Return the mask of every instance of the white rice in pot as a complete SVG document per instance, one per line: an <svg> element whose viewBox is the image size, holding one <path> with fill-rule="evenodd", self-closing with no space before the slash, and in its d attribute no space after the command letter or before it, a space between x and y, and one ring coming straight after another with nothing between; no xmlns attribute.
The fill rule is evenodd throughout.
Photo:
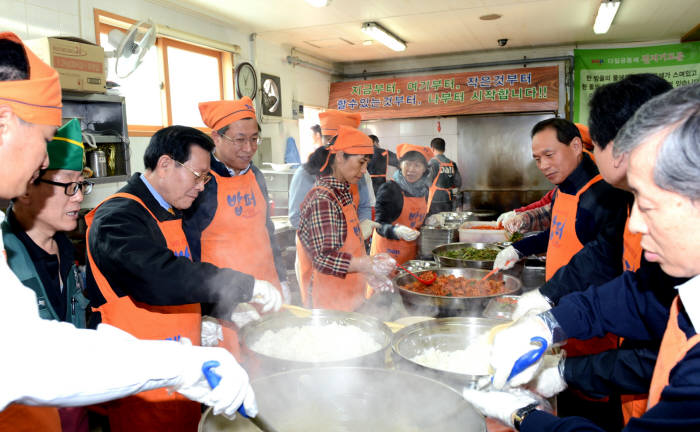
<svg viewBox="0 0 700 432"><path fill-rule="evenodd" d="M485 337L478 337L475 341L468 345L466 349L459 350L445 351L432 347L411 358L412 361L429 368L456 373L470 375L489 375L490 346Z"/></svg>

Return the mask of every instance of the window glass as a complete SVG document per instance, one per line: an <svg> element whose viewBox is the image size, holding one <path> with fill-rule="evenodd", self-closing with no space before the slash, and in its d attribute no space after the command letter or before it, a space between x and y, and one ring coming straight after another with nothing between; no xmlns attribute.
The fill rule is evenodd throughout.
<svg viewBox="0 0 700 432"><path fill-rule="evenodd" d="M199 102L221 99L220 70L218 55L214 56L180 48L172 45L167 45L167 55L169 82L172 117L173 124L185 125L195 127L206 127L202 121L198 107Z"/></svg>

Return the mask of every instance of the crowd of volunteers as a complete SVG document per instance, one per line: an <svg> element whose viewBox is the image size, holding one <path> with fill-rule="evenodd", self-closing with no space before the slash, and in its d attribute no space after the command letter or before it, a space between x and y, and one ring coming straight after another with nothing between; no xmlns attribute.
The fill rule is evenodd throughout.
<svg viewBox="0 0 700 432"><path fill-rule="evenodd" d="M12 33L0 33L0 197L12 201L2 218L2 245L6 259L0 260L0 332L8 345L1 358L0 431L89 431L88 412L99 413L113 431L195 431L205 404L232 418L241 405L249 416L257 415L257 403L246 372L240 364L238 329L294 301L272 220L265 175L252 162L260 141L260 129L252 99L204 101L197 106L210 133L186 126L169 126L154 133L143 155L144 173L135 173L118 192L106 198L86 215L86 268L81 272L68 233L77 228L81 203L94 185L83 176L84 152L79 119L63 120L58 73L43 62ZM510 232L540 231L501 250L493 267L506 270L528 256L546 253L545 284L521 296L513 315L514 324L496 333L491 350L492 387L465 391L463 396L484 414L522 431L615 430L643 431L700 430L700 351L695 324L700 326L699 245L700 207L700 84L676 88L654 74L637 74L598 88L590 102L589 127L556 117L535 123L530 133L534 163L555 187L537 202L502 214L497 220ZM316 148L292 177L289 198L289 221L296 231L296 273L301 306L359 312L374 298L393 290L391 278L397 265L416 258L421 226L440 222L441 213L454 211L462 181L456 163L445 157L446 140L398 144L395 153L381 147L377 136L364 133L360 115L329 109L319 114L319 124L311 128ZM514 377L508 377L516 360L535 346L535 336L556 349ZM202 373L203 363L214 360L222 382L212 389ZM557 417L548 412L542 398L557 396Z"/></svg>

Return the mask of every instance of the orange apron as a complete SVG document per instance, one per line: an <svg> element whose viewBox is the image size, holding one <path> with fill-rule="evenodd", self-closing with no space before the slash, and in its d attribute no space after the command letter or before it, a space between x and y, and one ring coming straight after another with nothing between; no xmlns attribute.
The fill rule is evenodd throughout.
<svg viewBox="0 0 700 432"><path fill-rule="evenodd" d="M550 227L550 235L547 250L547 257L545 269L547 282L562 267L568 264L571 258L583 248L583 244L579 240L577 236L575 226L579 200L580 196L594 184L602 180L602 175L597 175L588 182L574 195L564 193L559 189L552 210L552 219ZM595 338L584 341L570 338L565 346L568 355L572 357L597 353L616 348L618 343L617 337L610 333L601 338Z"/></svg>
<svg viewBox="0 0 700 432"><path fill-rule="evenodd" d="M651 409L659 402L663 389L669 384L670 372L685 356L690 349L700 342L700 333L688 339L683 331L678 327L679 301L678 295L672 304L668 323L661 344L654 370L650 386L647 410Z"/></svg>
<svg viewBox="0 0 700 432"><path fill-rule="evenodd" d="M352 196L352 200L353 204L355 206L356 212L358 208L359 210L359 203L360 199L359 190L359 185L357 184L350 184L350 192ZM359 181L365 181L363 177L363 179Z"/></svg>
<svg viewBox="0 0 700 432"><path fill-rule="evenodd" d="M417 254L417 241L392 240L382 236L375 231L373 235L370 253L373 256L385 252L389 254L400 264L415 258ZM427 204L424 197L408 197L402 191L403 197L403 207L400 216L394 221L394 225L400 224L418 230L424 222L427 211Z"/></svg>
<svg viewBox="0 0 700 432"><path fill-rule="evenodd" d="M437 185L438 180L441 174L442 168L450 167L454 169L454 162L439 162L439 168L438 173L435 177L433 182L429 189L429 192L427 204L427 210L430 211L431 206L434 195L436 191L441 190L447 192L450 200L452 200L451 189L439 187Z"/></svg>
<svg viewBox="0 0 700 432"><path fill-rule="evenodd" d="M348 311L353 311L363 304L366 293L366 284L364 276L359 273L347 273L344 279L319 272L313 266L313 261L298 239L297 244L297 254L301 271L301 282L300 291L303 304L308 307ZM360 257L366 255L358 218L357 212L352 203L342 207L346 225L346 236L340 251L347 253L354 257ZM331 190L322 186L317 186L312 189L323 189L333 194ZM334 196L335 201L340 205L338 198Z"/></svg>
<svg viewBox="0 0 700 432"><path fill-rule="evenodd" d="M210 224L201 234L201 261L228 268L252 275L255 279L269 281L281 291L280 281L275 267L270 238L266 225L268 208L253 171L249 170L246 174L232 177L224 177L212 171L217 183L217 203L216 212ZM223 341L218 345L230 350L240 361L240 350L237 332L227 323L222 323Z"/></svg>
<svg viewBox="0 0 700 432"><path fill-rule="evenodd" d="M31 406L13 403L0 412L0 432L61 432L62 430L58 409L53 407Z"/></svg>
<svg viewBox="0 0 700 432"><path fill-rule="evenodd" d="M154 306L134 301L130 296L118 297L96 265L88 247L87 254L94 278L107 303L95 309L101 313L103 322L125 330L140 339L163 340L161 339L176 340L186 336L194 345L199 345L201 336L201 310L199 304L189 304L174 306ZM161 430L190 432L196 430L201 414L200 404L192 401L177 393L168 394L168 389L156 389L139 393L132 396L107 403L107 411L112 431ZM143 206L156 221L167 243L168 248L177 256L190 256L189 247L179 219L160 222L139 197L126 193L116 193L103 201L85 217L88 226L87 241L89 245L90 228L97 208L109 199L120 197L134 200Z"/></svg>

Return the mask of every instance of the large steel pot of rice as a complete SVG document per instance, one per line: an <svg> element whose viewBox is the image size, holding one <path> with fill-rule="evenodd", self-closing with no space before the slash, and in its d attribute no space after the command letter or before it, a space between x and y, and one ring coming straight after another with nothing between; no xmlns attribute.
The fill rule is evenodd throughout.
<svg viewBox="0 0 700 432"><path fill-rule="evenodd" d="M521 288L521 282L517 277L507 274L497 273L489 278L489 280L498 281L503 283L502 289L496 293L485 295L463 296L445 296L436 294L417 292L406 288L415 282L419 283L412 275L408 274L399 275L393 279L393 283L400 294L404 305L409 313L416 315L439 317L460 316L468 316L481 317L484 309L491 299L499 296L516 294ZM490 270L469 268L441 268L434 271L438 277L451 275L468 279L482 279ZM425 290L434 292L435 284L420 287ZM421 272L419 276L428 272Z"/></svg>
<svg viewBox="0 0 700 432"><path fill-rule="evenodd" d="M442 383L419 375L397 370L350 367L335 367L289 371L253 380L251 384L255 392L261 418L278 432L359 432L370 431L393 432L420 432L424 431L457 432L486 432L485 419L458 392ZM199 432L257 432L257 429L239 416L233 422L221 416L213 416L209 408L201 418Z"/></svg>
<svg viewBox="0 0 700 432"><path fill-rule="evenodd" d="M396 365L401 368L442 381L460 390L464 388L475 388L479 379L488 376L489 350L487 343L487 336L490 329L507 321L499 319L492 319L472 317L451 317L419 322L403 328L394 335L392 342L392 356Z"/></svg>
<svg viewBox="0 0 700 432"><path fill-rule="evenodd" d="M252 376L262 376L293 369L329 366L364 366L381 367L385 365L387 350L390 344L392 332L383 322L373 317L357 313L331 310L313 309L309 316L300 317L284 311L269 315L246 325L239 332L247 369Z"/></svg>

